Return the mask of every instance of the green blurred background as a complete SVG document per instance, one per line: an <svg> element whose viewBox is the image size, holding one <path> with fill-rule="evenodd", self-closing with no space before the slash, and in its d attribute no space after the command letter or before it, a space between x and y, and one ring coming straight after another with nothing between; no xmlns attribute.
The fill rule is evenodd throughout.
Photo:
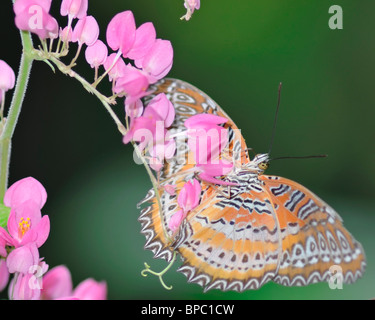
<svg viewBox="0 0 375 320"><path fill-rule="evenodd" d="M145 239L140 233L136 205L151 186L144 168L133 163L131 147L123 144L114 124L100 103L76 82L58 73L54 75L45 63L34 63L27 95L14 137L10 175L10 183L27 176L33 176L42 182L48 191L49 198L43 210L51 218L51 235L40 251L51 268L62 263L70 267L75 285L88 277L107 281L110 299L367 299L375 297L375 219L374 208L375 174L374 129L375 41L373 35L375 28L375 2L371 0L305 1L279 0L203 1L189 22L178 19L185 13L182 0L113 0L109 1L91 0L88 13L96 17L101 27L101 39L105 40L105 26L116 13L129 9L133 11L138 25L151 20L155 25L158 37L171 40L175 53L174 65L169 75L192 83L204 91L220 104L242 130L249 146L262 153L268 149L276 104L278 83L283 82L282 101L272 156L328 154L327 159L285 160L272 163L268 173L287 177L303 184L323 198L341 214L348 229L364 246L368 260L367 272L356 284L344 286L343 290L330 290L326 283L300 288L288 288L270 283L258 290L241 293L223 293L216 290L203 294L200 286L186 283L186 278L176 271L178 262L165 277L166 283L174 286L172 291L165 291L154 276L144 278L139 274L145 261L157 270L164 268L166 262L152 259L152 253L143 249ZM21 51L18 32L14 26L10 0L0 4L0 57L17 70ZM344 30L330 30L328 8L334 4L342 6L344 14ZM94 75L81 56L77 70L90 79ZM60 1L54 0L52 13L58 17ZM123 116L122 101L115 109ZM108 92L109 86L102 86L103 91Z"/></svg>

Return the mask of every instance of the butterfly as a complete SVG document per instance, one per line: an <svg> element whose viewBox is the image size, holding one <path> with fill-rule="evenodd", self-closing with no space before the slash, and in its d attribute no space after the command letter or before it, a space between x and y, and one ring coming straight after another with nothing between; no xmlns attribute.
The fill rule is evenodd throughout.
<svg viewBox="0 0 375 320"><path fill-rule="evenodd" d="M160 173L159 203L153 188L139 204L148 204L142 210L138 220L142 226L141 232L146 236L145 249L151 250L155 257L171 261L176 251L183 261L178 270L184 274L189 282L201 285L205 291L212 289L231 290L240 292L250 289L257 289L270 281L286 286L302 286L329 280L332 275L331 266L339 266L343 283L353 283L363 275L366 265L365 253L360 243L344 228L342 220L335 210L306 188L294 181L282 177L263 174L269 162L269 154L260 154L250 159L245 141L235 124L223 110L209 97L199 89L183 81L165 77L151 88L155 92L147 100L160 93L165 93L175 107L176 117L170 131L171 135L185 131L184 122L192 116L205 113L221 116L228 119L224 127L228 129L229 141L227 151L234 160L234 170L221 179L237 184L235 186L215 185L201 181L201 199L199 205L189 213L177 232L173 234L168 227L168 221L178 210L177 195L185 183L195 177L194 165L187 161L190 151L186 141L177 141L177 155L166 163ZM163 187L168 184L176 186L176 194L167 193Z"/></svg>

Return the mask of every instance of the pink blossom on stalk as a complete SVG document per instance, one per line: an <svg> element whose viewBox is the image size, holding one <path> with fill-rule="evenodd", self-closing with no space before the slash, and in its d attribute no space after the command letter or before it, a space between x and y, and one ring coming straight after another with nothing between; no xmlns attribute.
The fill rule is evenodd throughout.
<svg viewBox="0 0 375 320"><path fill-rule="evenodd" d="M130 104L143 97L151 93L147 91L149 83L147 78L141 71L134 67L128 64L124 70L123 76L118 78L114 88L114 92L120 96L126 95L126 104Z"/></svg>
<svg viewBox="0 0 375 320"><path fill-rule="evenodd" d="M179 206L183 209L184 213L187 213L197 207L199 203L201 191L201 187L199 181L195 179L191 180L193 181L187 181L189 182L185 183L178 196L177 203L178 201Z"/></svg>
<svg viewBox="0 0 375 320"><path fill-rule="evenodd" d="M170 218L168 225L169 229L173 232L177 231L182 222L186 217L189 212L197 207L199 203L201 194L201 187L199 181L195 179L191 181L186 182L180 191L178 196L177 201L181 209Z"/></svg>
<svg viewBox="0 0 375 320"><path fill-rule="evenodd" d="M142 115L144 108L142 101L139 99L135 101L130 104L127 104L125 98L125 111L126 113L131 119L139 117Z"/></svg>
<svg viewBox="0 0 375 320"><path fill-rule="evenodd" d="M106 33L107 43L112 50L116 51L120 51L124 57L127 57L127 53L129 52L133 45L135 41L136 33L136 26L134 17L132 12L128 10L117 14L112 19L108 24Z"/></svg>
<svg viewBox="0 0 375 320"><path fill-rule="evenodd" d="M149 103L143 115L145 117L152 118L158 120L164 121L164 127L167 128L171 126L174 120L175 116L175 110L173 105L164 93L160 93L153 98Z"/></svg>
<svg viewBox="0 0 375 320"><path fill-rule="evenodd" d="M14 4L13 8L16 15L15 18L15 23L17 27L21 30L29 31L34 33L38 35L41 39L52 38L56 38L58 35L58 24L56 20L49 13L51 5L51 0L17 0Z"/></svg>
<svg viewBox="0 0 375 320"><path fill-rule="evenodd" d="M185 0L184 5L187 10L187 13L180 19L185 19L188 21L191 17L195 10L196 8L196 10L200 9L200 0Z"/></svg>
<svg viewBox="0 0 375 320"><path fill-rule="evenodd" d="M155 42L156 38L156 32L154 26L151 22L148 22L143 24L136 29L135 41L129 52L126 54L129 59L135 60L143 58L150 50Z"/></svg>
<svg viewBox="0 0 375 320"><path fill-rule="evenodd" d="M107 72L108 70L108 76L110 81L115 81L119 78L123 77L125 73L126 65L123 59L121 58L117 59L115 63L115 60L117 55L113 52L112 54L108 56L104 64L104 67Z"/></svg>
<svg viewBox="0 0 375 320"><path fill-rule="evenodd" d="M63 29L60 28L59 36L61 40L61 41L66 42L71 42L72 40L72 29L68 26Z"/></svg>
<svg viewBox="0 0 375 320"><path fill-rule="evenodd" d="M168 226L169 228L173 233L177 231L182 222L186 217L182 209L180 210L174 214L172 216L169 221Z"/></svg>
<svg viewBox="0 0 375 320"><path fill-rule="evenodd" d="M4 61L0 59L0 103L3 101L5 93L6 92L14 87L15 83L15 76L14 72L10 66Z"/></svg>
<svg viewBox="0 0 375 320"><path fill-rule="evenodd" d="M173 49L171 44L169 40L156 39L153 45L147 54L141 59L135 60L135 63L138 68L142 68L142 70L146 73L151 84L156 82L160 79L166 76L172 67L173 61Z"/></svg>
<svg viewBox="0 0 375 320"><path fill-rule="evenodd" d="M63 0L60 9L60 13L63 17L68 15L69 19L77 18L80 19L86 16L88 8L88 0Z"/></svg>
<svg viewBox="0 0 375 320"><path fill-rule="evenodd" d="M72 35L72 42L78 42L80 46L85 43L88 47L89 46L93 45L97 40L99 35L99 26L96 20L93 16L84 16L83 18L78 21L74 28Z"/></svg>
<svg viewBox="0 0 375 320"><path fill-rule="evenodd" d="M98 68L99 66L104 64L107 58L108 52L107 46L100 40L97 40L95 43L90 46L88 46L85 52L85 57L87 62L90 64L91 68Z"/></svg>

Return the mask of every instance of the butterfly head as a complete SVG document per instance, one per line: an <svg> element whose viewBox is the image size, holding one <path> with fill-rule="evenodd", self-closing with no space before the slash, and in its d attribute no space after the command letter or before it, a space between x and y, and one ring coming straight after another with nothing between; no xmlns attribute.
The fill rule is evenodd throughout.
<svg viewBox="0 0 375 320"><path fill-rule="evenodd" d="M253 169L255 166L255 169L259 172L257 173L262 173L268 168L269 164L269 156L266 152L265 154L257 154L251 162Z"/></svg>

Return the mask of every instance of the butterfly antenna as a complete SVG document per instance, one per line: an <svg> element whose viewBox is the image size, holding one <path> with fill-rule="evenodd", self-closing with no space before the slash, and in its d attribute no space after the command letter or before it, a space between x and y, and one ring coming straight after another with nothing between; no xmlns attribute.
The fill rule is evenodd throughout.
<svg viewBox="0 0 375 320"><path fill-rule="evenodd" d="M270 161L284 159L301 159L318 158L324 158L329 156L325 154L323 155L318 155L302 156L286 156L274 158L270 159Z"/></svg>
<svg viewBox="0 0 375 320"><path fill-rule="evenodd" d="M271 140L269 149L268 154L270 155L272 148L273 143L275 135L277 121L281 98L281 93L282 83L280 82L278 90L278 100L277 105L274 122L272 132Z"/></svg>

